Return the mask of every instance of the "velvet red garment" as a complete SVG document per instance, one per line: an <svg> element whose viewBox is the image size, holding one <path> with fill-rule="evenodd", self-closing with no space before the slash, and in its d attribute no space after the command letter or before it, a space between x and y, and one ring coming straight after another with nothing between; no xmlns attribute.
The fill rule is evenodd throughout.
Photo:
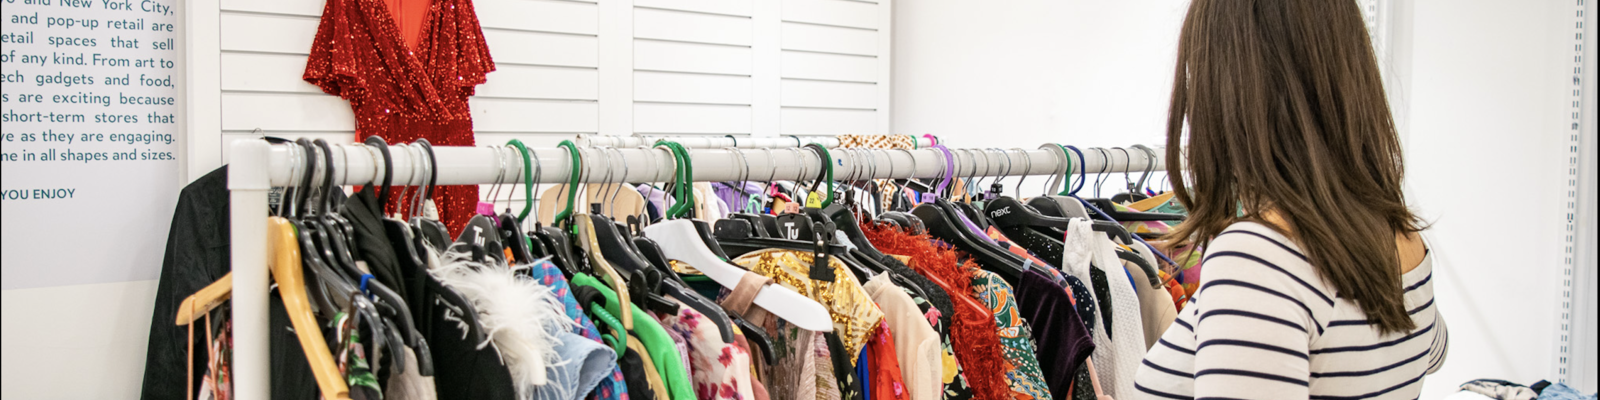
<svg viewBox="0 0 1600 400"><path fill-rule="evenodd" d="M871 399L876 400L909 400L910 396L909 390L905 386L900 365L897 358L893 336L886 323L880 323L866 346L870 367L870 381Z"/></svg>
<svg viewBox="0 0 1600 400"><path fill-rule="evenodd" d="M934 246L935 240L926 235L914 236L888 226L863 225L862 229L867 239L883 253L910 256L912 268L940 286L950 297L953 304L952 333L956 355L977 400L1007 400L1012 398L1009 385L1004 375L1006 362L1001 353L1001 345L992 311L972 296L970 271L977 268L970 261L965 265L956 265L961 255L951 248Z"/></svg>
<svg viewBox="0 0 1600 400"><path fill-rule="evenodd" d="M436 0L422 18L416 47L408 45L385 0L327 0L302 79L348 101L355 113L355 141L376 135L391 143L408 143L423 137L436 146L470 146L474 144L472 121L467 99L495 68L470 0ZM454 235L463 228L472 215L478 201L477 186L441 186L434 191L433 201L439 206L441 219ZM392 213L396 207L390 203L385 209Z"/></svg>

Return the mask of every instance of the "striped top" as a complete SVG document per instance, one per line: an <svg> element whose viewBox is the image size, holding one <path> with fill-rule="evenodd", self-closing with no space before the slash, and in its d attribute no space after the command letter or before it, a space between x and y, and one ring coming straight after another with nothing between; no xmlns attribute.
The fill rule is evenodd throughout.
<svg viewBox="0 0 1600 400"><path fill-rule="evenodd" d="M1431 282L1432 258L1426 255L1420 265L1402 276L1405 304L1417 326L1413 332L1382 335L1368 324L1361 310L1351 300L1338 297L1331 286L1324 282L1291 240L1258 223L1236 223L1215 238L1207 251L1200 291L1144 359L1135 377L1138 398L1161 399L1221 398L1238 399L1417 399L1424 376L1437 370L1445 358L1448 336L1444 321L1436 312Z"/></svg>

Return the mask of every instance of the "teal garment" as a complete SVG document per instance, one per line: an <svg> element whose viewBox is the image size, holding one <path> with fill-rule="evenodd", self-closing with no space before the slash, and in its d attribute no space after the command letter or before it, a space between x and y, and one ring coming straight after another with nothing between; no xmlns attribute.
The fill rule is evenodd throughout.
<svg viewBox="0 0 1600 400"><path fill-rule="evenodd" d="M684 368L684 363L674 342L663 327L652 317L637 307L630 307L634 324L632 332L645 347L648 354L658 370L672 400L698 400L687 372ZM592 276L581 273L575 273L571 284L595 288L607 299L607 310L615 315L621 315L621 307L614 291Z"/></svg>

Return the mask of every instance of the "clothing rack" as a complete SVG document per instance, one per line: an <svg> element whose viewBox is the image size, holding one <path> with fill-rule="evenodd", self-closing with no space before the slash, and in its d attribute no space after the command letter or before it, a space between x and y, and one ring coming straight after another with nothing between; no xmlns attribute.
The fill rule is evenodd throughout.
<svg viewBox="0 0 1600 400"><path fill-rule="evenodd" d="M630 147L649 146L662 139L677 142L688 148L737 148L752 149L798 147L813 143L820 144L830 149L840 147L840 139L835 136L803 136L791 135L772 137L700 136L646 136L642 135L628 136L581 135L574 141L577 145L585 147ZM924 137L911 137L917 148L933 147L936 140Z"/></svg>
<svg viewBox="0 0 1600 400"><path fill-rule="evenodd" d="M264 140L244 140L231 145L229 175L231 259L233 272L233 386L236 400L266 400L270 394L268 242L267 238L268 192L275 186L292 186L293 158L287 145L272 145ZM794 138L739 138L739 150L700 147L688 144L697 181L812 180L821 172L822 160L816 152L792 147ZM621 182L658 182L671 180L674 169L673 158L665 148L634 147L627 141L600 143L599 137L578 138L589 145L610 145L614 148L579 148L583 169L580 180L586 183ZM835 180L942 177L947 166L945 151L924 147L916 150L830 149ZM521 152L507 146L491 147L432 147L438 186L523 182ZM949 149L955 177L985 177L1059 175L1067 169L1062 151L1052 144L1036 149ZM1141 151L1082 151L1082 155L1069 151L1074 173L1139 173L1165 169L1160 147L1152 147L1158 157L1145 157ZM335 185L367 185L382 177L383 158L375 148L360 144L330 145ZM544 184L565 183L570 179L572 162L567 148L529 148L536 174L533 181ZM394 185L410 186L424 183L421 163L426 162L406 146L389 146ZM625 137L645 145L654 144L653 138ZM773 144L773 148L743 149L756 143Z"/></svg>

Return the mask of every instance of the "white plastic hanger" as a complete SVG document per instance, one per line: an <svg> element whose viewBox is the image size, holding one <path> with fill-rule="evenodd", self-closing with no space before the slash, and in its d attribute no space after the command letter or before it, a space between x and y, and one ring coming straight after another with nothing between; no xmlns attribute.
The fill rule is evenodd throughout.
<svg viewBox="0 0 1600 400"><path fill-rule="evenodd" d="M645 236L657 242L665 257L687 263L724 287L734 288L748 271L722 260L707 248L690 220L677 219L653 224L643 229ZM770 284L760 290L753 300L754 304L800 328L818 332L832 332L833 322L826 308L817 302L790 289L774 284Z"/></svg>

